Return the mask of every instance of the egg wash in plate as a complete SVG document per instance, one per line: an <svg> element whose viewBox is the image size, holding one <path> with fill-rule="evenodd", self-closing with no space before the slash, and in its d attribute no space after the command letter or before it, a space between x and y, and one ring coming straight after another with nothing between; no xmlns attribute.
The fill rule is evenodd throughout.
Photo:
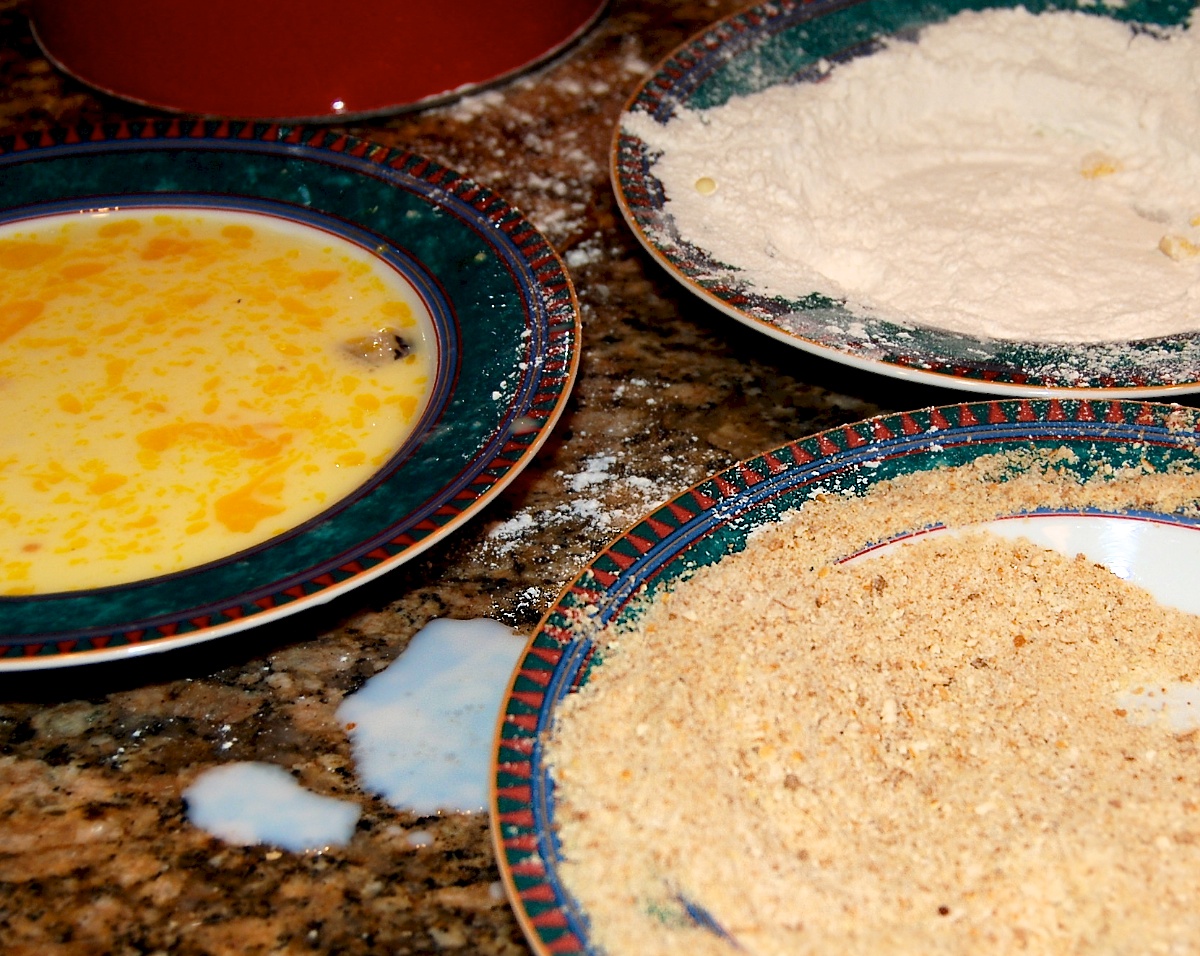
<svg viewBox="0 0 1200 956"><path fill-rule="evenodd" d="M429 362L431 378L403 434L394 434L387 459L379 468L364 462L360 476L339 499L325 484L326 502L313 504L310 518L295 514L286 530L204 563L119 584L0 595L0 669L39 669L129 658L193 645L244 631L323 604L387 573L463 527L528 464L559 418L579 365L579 314L574 289L561 260L543 237L507 200L463 174L417 154L324 129L177 118L57 129L0 140L0 223L30 225L64 213L83 218L94 212L247 213L257 226L294 224L323 250L345 240L392 284L412 307L424 304L414 330L366 308L367 323L330 327L329 351L298 358L268 350L261 365L305 370L328 360L331 373L315 407L330 417L355 398L336 391L347 376L339 362L363 360L374 369L349 373L364 382L380 372L368 359L394 370L405 347ZM294 412L298 395L285 391L264 406ZM316 448L312 459L325 468L348 449ZM303 289L286 293L314 309L316 294ZM417 331L426 326L431 335L423 357ZM150 427L122 409L131 430Z"/></svg>
<svg viewBox="0 0 1200 956"><path fill-rule="evenodd" d="M318 228L264 214L210 208L151 208L40 217L0 226L0 391L9 412L0 423L0 595L40 594L124 584L195 567L241 552L306 522L359 488L400 449L423 413L436 375L437 343L428 306L404 275L369 249Z"/></svg>

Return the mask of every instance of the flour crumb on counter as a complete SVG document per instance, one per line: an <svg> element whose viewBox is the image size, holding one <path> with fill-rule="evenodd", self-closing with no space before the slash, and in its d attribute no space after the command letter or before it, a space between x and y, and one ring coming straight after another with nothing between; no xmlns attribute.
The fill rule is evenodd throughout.
<svg viewBox="0 0 1200 956"><path fill-rule="evenodd" d="M580 243L566 252L564 258L569 268L576 269L603 261L605 253L599 237L593 237Z"/></svg>
<svg viewBox="0 0 1200 956"><path fill-rule="evenodd" d="M570 476L568 482L570 489L574 492L579 493L592 486L612 480L613 476L610 471L611 466L617 461L614 455L596 455L584 461L582 470Z"/></svg>
<svg viewBox="0 0 1200 956"><path fill-rule="evenodd" d="M624 463L625 451L618 449L611 452L597 452L583 459L576 472L558 472L557 476L570 492L570 501L550 508L524 510L489 528L485 546L497 554L505 554L527 545L530 538L551 528L582 530L591 538L607 538L618 533L641 516L650 508L663 502L702 476L684 462L671 456L663 456L661 473L652 478L629 473Z"/></svg>
<svg viewBox="0 0 1200 956"><path fill-rule="evenodd" d="M1200 802L1195 797L1200 666L1200 618L1169 608L1092 560L990 533L979 524L1036 508L1142 509L1197 516L1200 477L1185 469L1131 469L1084 482L1049 458L1002 454L874 485L863 496L822 495L752 535L747 547L677 585L619 633L601 635L605 658L581 690L562 701L546 755L554 778L563 880L589 917L591 940L608 954L896 954L1185 952L1200 934ZM863 549L940 522L959 531L923 535L854 560ZM732 940L695 926L684 904L701 905Z"/></svg>

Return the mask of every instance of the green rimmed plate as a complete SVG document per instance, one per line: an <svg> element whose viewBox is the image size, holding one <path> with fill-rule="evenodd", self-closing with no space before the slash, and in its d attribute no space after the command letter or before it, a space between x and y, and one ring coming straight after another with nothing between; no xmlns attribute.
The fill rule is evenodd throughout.
<svg viewBox="0 0 1200 956"><path fill-rule="evenodd" d="M337 234L384 258L429 305L438 346L437 373L428 406L415 432L370 481L314 519L262 545L188 571L109 588L0 598L0 670L53 667L148 653L223 636L320 604L409 560L468 521L524 468L548 436L567 399L578 366L579 320L573 286L559 257L535 228L502 198L466 177L414 154L327 131L267 124L167 120L69 129L0 140L0 223L107 208L211 208L266 214Z"/></svg>
<svg viewBox="0 0 1200 956"><path fill-rule="evenodd" d="M1200 418L1194 410L1148 402L1016 399L923 409L850 424L792 442L729 468L654 510L605 548L561 595L534 632L516 668L497 723L490 803L493 840L509 899L535 953L544 955L601 956L588 913L562 876L564 853L556 829L556 783L545 745L564 699L582 689L604 664L603 627L623 632L646 608L699 568L712 565L745 548L749 536L817 495L860 494L888 479L966 464L990 454L1033 450L1075 453L1068 468L1080 478L1110 477L1126 467L1199 466ZM1194 506L1177 513L1148 510L1042 509L1000 517L992 530L1024 535L1069 554L1080 552L1151 591L1160 602L1198 613L1194 571L1200 560L1200 526ZM700 900L680 898L671 919L685 919L718 936L728 935ZM631 820L634 834L647 839L660 822ZM729 879L742 883L754 875L731 866ZM862 553L898 539L862 541ZM638 638L632 630L621 635L624 643ZM937 531L913 528L909 537ZM661 795L668 809L673 794Z"/></svg>
<svg viewBox="0 0 1200 956"><path fill-rule="evenodd" d="M852 314L844 305L817 292L796 301L762 295L682 233L671 216L663 186L654 173L655 155L640 137L619 123L612 150L612 178L622 212L643 245L678 282L727 315L781 342L841 364L918 383L993 394L1049 397L1053 395L1129 398L1164 396L1200 391L1200 333L1125 342L1060 345L978 338L927 327L901 327L889 321ZM906 34L965 9L1018 5L1014 2L920 2L916 0L820 0L805 3L785 0L747 8L697 35L664 60L631 99L626 109L665 124L679 108L703 110L769 87L814 79L818 64L870 53L881 35ZM1176 0L1141 0L1112 6L1072 2L1020 4L1032 10L1077 7L1136 22L1176 26L1189 18L1193 4Z"/></svg>

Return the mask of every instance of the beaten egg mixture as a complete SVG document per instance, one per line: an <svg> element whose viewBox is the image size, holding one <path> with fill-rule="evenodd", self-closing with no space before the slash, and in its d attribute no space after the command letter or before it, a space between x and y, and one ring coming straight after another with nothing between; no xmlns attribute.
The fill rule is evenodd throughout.
<svg viewBox="0 0 1200 956"><path fill-rule="evenodd" d="M321 231L259 214L162 209L41 218L0 229L0 595L37 594L125 583L200 565L254 546L311 518L362 485L401 445L421 415L435 374L436 346L429 310L401 274L366 250Z"/></svg>

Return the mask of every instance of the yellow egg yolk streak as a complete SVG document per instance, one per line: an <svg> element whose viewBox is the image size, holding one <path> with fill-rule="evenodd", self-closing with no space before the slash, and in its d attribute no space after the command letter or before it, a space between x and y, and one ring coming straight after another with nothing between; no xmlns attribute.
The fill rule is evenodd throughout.
<svg viewBox="0 0 1200 956"><path fill-rule="evenodd" d="M251 213L160 210L52 217L0 228L0 595L38 594L125 583L201 565L260 543L311 518L362 485L406 440L425 405L435 372L436 344L427 307L399 273L364 249L318 230Z"/></svg>

